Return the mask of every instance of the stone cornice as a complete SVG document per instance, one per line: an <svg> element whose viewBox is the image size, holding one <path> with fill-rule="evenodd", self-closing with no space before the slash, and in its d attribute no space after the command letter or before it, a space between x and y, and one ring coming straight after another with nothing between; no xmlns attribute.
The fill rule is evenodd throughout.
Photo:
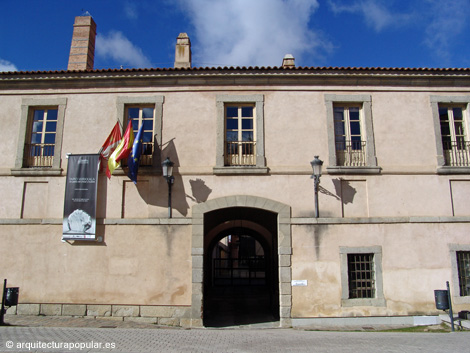
<svg viewBox="0 0 470 353"><path fill-rule="evenodd" d="M8 72L0 73L0 89L12 89L40 87L68 88L115 87L174 86L243 85L247 86L268 85L317 85L321 86L332 85L390 86L433 87L470 87L470 69L466 68L458 69L425 69L373 68L333 68L323 67L271 68L259 67L237 68L214 68L168 69L117 69L81 71L52 71Z"/></svg>

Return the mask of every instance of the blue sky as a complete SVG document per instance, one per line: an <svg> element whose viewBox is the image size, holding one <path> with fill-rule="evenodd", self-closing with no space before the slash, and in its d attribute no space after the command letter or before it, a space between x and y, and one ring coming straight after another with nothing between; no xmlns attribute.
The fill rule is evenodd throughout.
<svg viewBox="0 0 470 353"><path fill-rule="evenodd" d="M285 54L293 54L298 66L381 67L470 67L470 0L207 0L0 0L0 71L66 70L73 28L74 18L88 10L97 24L97 39L94 69L153 67L173 67L176 38L180 32L187 32L192 42L193 66L280 66Z"/></svg>

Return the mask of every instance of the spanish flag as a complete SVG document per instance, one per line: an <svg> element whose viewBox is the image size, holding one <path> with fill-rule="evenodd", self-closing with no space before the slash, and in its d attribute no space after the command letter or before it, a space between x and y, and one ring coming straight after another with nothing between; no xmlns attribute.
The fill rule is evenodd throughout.
<svg viewBox="0 0 470 353"><path fill-rule="evenodd" d="M107 178L110 178L110 176L116 168L120 166L120 161L123 159L128 157L131 152L134 140L134 134L132 125L132 121L130 119L125 133L119 144L109 158L108 162L108 166L110 173Z"/></svg>

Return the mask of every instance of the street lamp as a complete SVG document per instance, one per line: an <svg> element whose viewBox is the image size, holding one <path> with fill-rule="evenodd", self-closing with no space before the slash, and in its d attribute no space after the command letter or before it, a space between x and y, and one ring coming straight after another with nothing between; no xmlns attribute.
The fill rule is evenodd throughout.
<svg viewBox="0 0 470 353"><path fill-rule="evenodd" d="M313 170L313 174L310 178L314 179L315 201L315 218L318 218L319 216L318 196L318 192L320 181L321 174L322 170L323 161L318 158L318 156L314 156L314 160L310 162L311 165Z"/></svg>
<svg viewBox="0 0 470 353"><path fill-rule="evenodd" d="M171 161L169 157L167 157L162 164L163 176L166 180L168 184L168 218L172 218L171 197L171 191L172 185L174 181L173 172L173 167L174 163Z"/></svg>

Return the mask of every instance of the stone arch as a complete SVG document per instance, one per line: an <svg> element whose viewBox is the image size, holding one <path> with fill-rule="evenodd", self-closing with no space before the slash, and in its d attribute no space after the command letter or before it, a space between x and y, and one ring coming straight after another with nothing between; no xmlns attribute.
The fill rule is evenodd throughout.
<svg viewBox="0 0 470 353"><path fill-rule="evenodd" d="M257 208L277 214L277 225L279 280L279 296L280 310L279 314L281 327L287 327L291 325L291 306L292 302L291 289L291 260L292 250L291 227L291 207L287 205L273 200L255 196L243 195L235 195L212 199L206 202L198 204L192 207L192 242L191 246L192 268L192 290L191 313L191 325L194 327L202 327L203 303L204 245L204 238L205 234L204 225L204 215L209 212L225 208L238 207Z"/></svg>

